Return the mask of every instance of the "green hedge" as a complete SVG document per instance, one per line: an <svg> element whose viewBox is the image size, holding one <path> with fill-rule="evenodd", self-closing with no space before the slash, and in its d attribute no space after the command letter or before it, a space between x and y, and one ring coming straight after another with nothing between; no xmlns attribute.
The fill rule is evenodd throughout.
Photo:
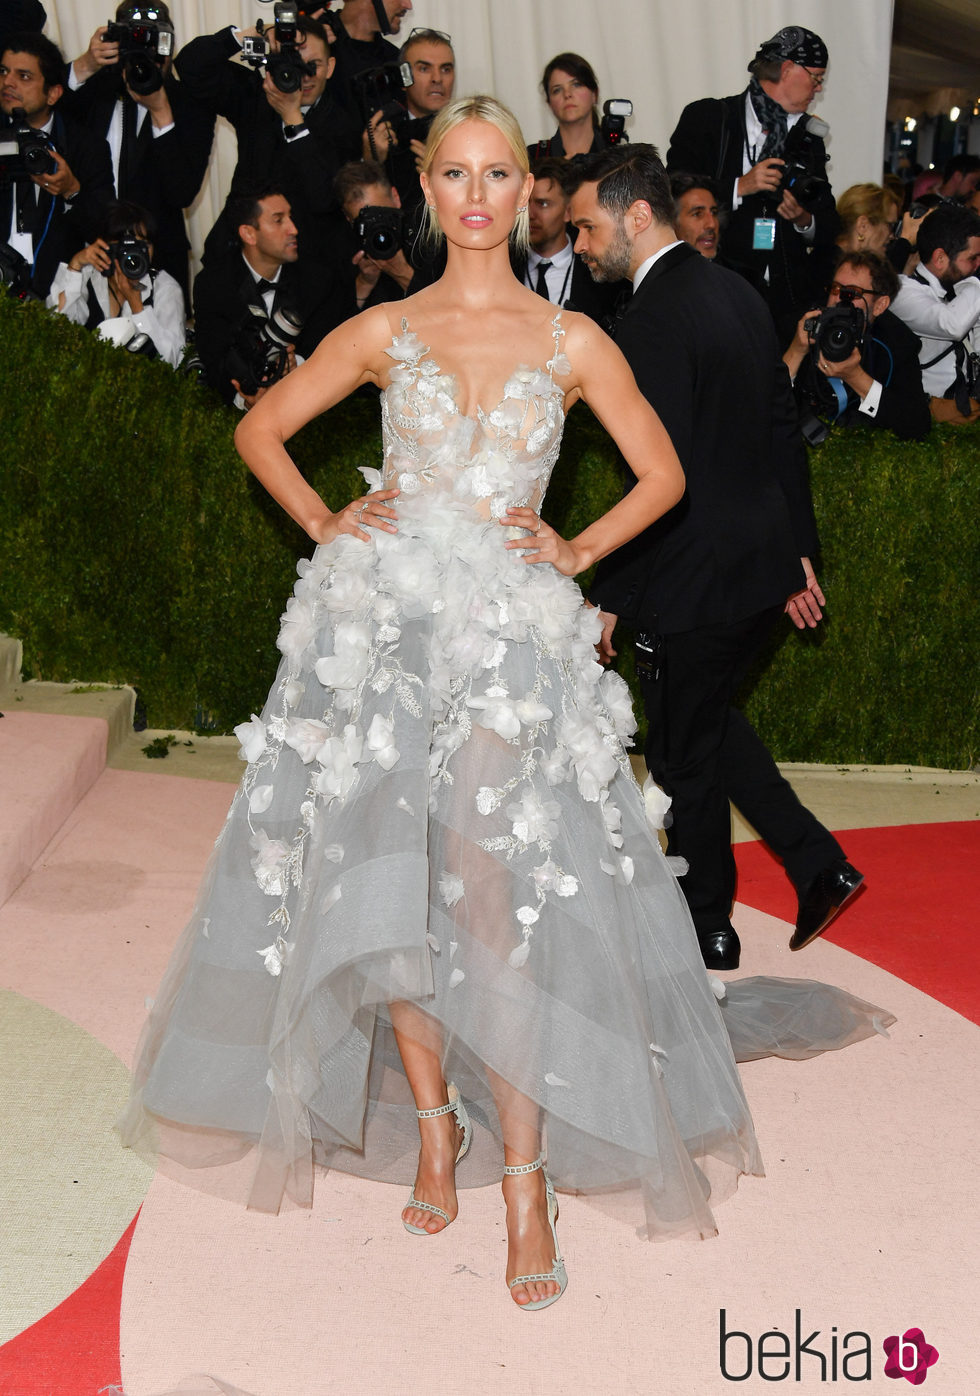
<svg viewBox="0 0 980 1396"><path fill-rule="evenodd" d="M205 391L161 364L132 359L41 309L0 298L0 491L0 627L24 641L25 671L36 678L126 681L141 689L152 726L229 728L261 704L275 668L277 621L308 540L272 503L240 463L231 444L235 415ZM824 550L821 578L828 597L828 621L814 637L787 632L748 699L747 710L780 759L834 762L893 762L963 768L977 761L978 741L975 595L980 487L975 430L944 428L920 445L901 444L885 432L837 433L810 458ZM332 502L348 499L364 488L356 466L379 463L378 405L367 397L355 397L300 432L290 447L309 480ZM586 408L570 417L546 512L557 527L573 533L618 498L619 484L612 445Z"/></svg>

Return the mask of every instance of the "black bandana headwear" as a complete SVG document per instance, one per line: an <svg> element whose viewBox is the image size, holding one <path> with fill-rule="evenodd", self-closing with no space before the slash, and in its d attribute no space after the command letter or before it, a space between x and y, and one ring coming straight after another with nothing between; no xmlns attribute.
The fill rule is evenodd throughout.
<svg viewBox="0 0 980 1396"><path fill-rule="evenodd" d="M762 44L749 66L750 71L755 62L791 61L807 68L825 69L828 64L828 51L823 41L816 33L800 26L789 26L782 29L769 40Z"/></svg>

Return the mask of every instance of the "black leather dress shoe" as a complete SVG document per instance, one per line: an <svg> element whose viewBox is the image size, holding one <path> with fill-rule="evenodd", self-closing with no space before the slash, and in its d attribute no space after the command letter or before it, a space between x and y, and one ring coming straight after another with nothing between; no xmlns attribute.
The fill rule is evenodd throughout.
<svg viewBox="0 0 980 1396"><path fill-rule="evenodd" d="M737 934L732 928L713 932L697 933L699 945L706 968L710 970L732 970L738 968L740 955L740 942Z"/></svg>
<svg viewBox="0 0 980 1396"><path fill-rule="evenodd" d="M824 931L829 924L859 889L865 877L846 860L840 859L831 864L815 877L800 896L796 927L790 942L790 949L795 951L803 948Z"/></svg>

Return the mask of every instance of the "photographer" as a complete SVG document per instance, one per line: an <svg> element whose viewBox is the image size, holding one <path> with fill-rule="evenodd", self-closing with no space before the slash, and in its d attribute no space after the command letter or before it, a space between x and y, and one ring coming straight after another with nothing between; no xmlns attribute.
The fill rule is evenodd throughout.
<svg viewBox="0 0 980 1396"><path fill-rule="evenodd" d="M436 30L414 29L400 50L399 60L411 69L412 83L399 94L405 106L405 115L393 114L391 102L371 115L363 137L364 158L384 164L406 210L413 210L422 203L419 171L429 127L435 114L452 99L455 79L455 57L449 36Z"/></svg>
<svg viewBox="0 0 980 1396"><path fill-rule="evenodd" d="M400 299L418 289L416 273L403 245L404 225L400 215L401 199L382 166L373 162L350 162L340 170L335 183L335 192L348 223L358 237L358 226L363 217L363 237L351 259L356 271L354 287L355 304L350 313L378 304ZM392 254L388 256L370 256L371 246Z"/></svg>
<svg viewBox="0 0 980 1396"><path fill-rule="evenodd" d="M527 147L531 162L549 157L583 159L606 148L600 133L600 122L598 113L599 85L593 69L586 59L575 53L567 52L556 55L547 65L542 76L541 86L548 104L558 123L556 134Z"/></svg>
<svg viewBox="0 0 980 1396"><path fill-rule="evenodd" d="M29 264L30 289L40 297L46 296L58 265L97 234L106 206L113 196L112 173L108 146L59 109L66 76L64 60L56 45L39 33L10 34L0 57L0 109L5 117L0 125L0 142L5 152L0 163L6 174L0 177L0 243L5 242Z"/></svg>
<svg viewBox="0 0 980 1396"><path fill-rule="evenodd" d="M784 342L822 283L823 258L812 253L831 248L839 228L832 192L826 178L826 152L821 131L825 124L805 114L824 81L829 56L821 38L809 30L796 26L784 28L762 45L749 66L751 81L745 92L722 99L703 99L684 107L667 153L668 171L704 171L718 183L731 210L724 240L728 262L757 286L763 286L779 336Z"/></svg>
<svg viewBox="0 0 980 1396"><path fill-rule="evenodd" d="M902 276L893 312L922 340L919 358L922 386L929 396L931 413L936 420L958 424L969 424L980 419L980 361L970 342L980 323L980 286L976 274L980 265L980 216L967 207L944 203L925 216L916 235L920 264L912 276Z"/></svg>
<svg viewBox="0 0 980 1396"><path fill-rule="evenodd" d="M285 49L273 30L228 28L190 41L178 54L176 66L183 85L213 113L227 117L238 139L238 159L231 183L230 198L273 181L282 188L305 248L327 256L334 250L339 219L332 181L342 164L360 154L360 127L332 98L328 85L334 66L324 28L318 21L300 16L296 25L296 42ZM286 76L273 62L258 71L227 60L240 54L246 40L267 42L271 52L289 59ZM206 240L204 261L227 252L237 241L237 226L225 208ZM277 83L290 85L288 92Z"/></svg>
<svg viewBox="0 0 980 1396"><path fill-rule="evenodd" d="M385 36L399 33L404 16L412 10L411 0L344 0L340 9L325 16L333 35L333 51L336 62L334 83L338 99L354 119L362 120L361 104L354 87L354 78L368 70L399 62L399 50Z"/></svg>
<svg viewBox="0 0 980 1396"><path fill-rule="evenodd" d="M848 427L863 425L889 428L902 440L920 440L928 434L931 424L928 402L922 389L918 358L920 340L888 309L898 292L898 277L892 267L878 255L867 251L845 252L835 272L824 312L807 312L800 321L793 339L783 358L792 378L806 438L815 445L827 435L823 423Z"/></svg>
<svg viewBox="0 0 980 1396"><path fill-rule="evenodd" d="M109 205L100 237L58 267L47 302L48 307L116 344L149 357L160 357L175 367L179 364L186 340L183 293L175 279L163 270L153 270L155 226L151 213L137 205L120 201Z"/></svg>
<svg viewBox="0 0 980 1396"><path fill-rule="evenodd" d="M97 28L86 51L72 63L65 102L69 110L96 134L106 139L112 156L117 197L140 204L152 214L156 226L155 251L158 265L179 283L189 304L189 244L183 214L195 199L207 172L214 130L214 115L193 99L173 75L174 32L167 5L124 0L116 8L114 26ZM113 30L124 32L112 39ZM170 53L158 52L169 45Z"/></svg>
<svg viewBox="0 0 980 1396"><path fill-rule="evenodd" d="M256 192L232 196L226 210L236 229L239 252L211 260L197 276L194 287L196 345L209 383L229 403L243 410L251 407L275 380L311 354L322 337L347 317L349 309L340 283L319 260L300 260L301 244L287 198L277 186L264 186Z"/></svg>

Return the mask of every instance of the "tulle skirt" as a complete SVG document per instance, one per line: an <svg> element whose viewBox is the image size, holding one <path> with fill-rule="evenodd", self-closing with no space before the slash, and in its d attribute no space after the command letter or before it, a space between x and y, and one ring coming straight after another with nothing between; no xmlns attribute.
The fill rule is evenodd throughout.
<svg viewBox="0 0 980 1396"><path fill-rule="evenodd" d="M554 1185L629 1205L642 1234L714 1233L713 1209L744 1173L761 1174L762 1166L735 1060L773 1054L803 1057L885 1030L891 1016L823 984L778 980L712 981L704 970L687 907L655 832L623 745L633 726L625 684L595 661L597 622L573 582L502 547L501 527L428 497L424 509L400 499L398 536L342 537L304 563L278 639L284 658L262 714L238 729L248 766L215 849L194 912L156 999L140 1048L132 1098L120 1125L124 1140L196 1171L198 1185L237 1190L252 1207L311 1204L315 1164L409 1186L415 1177L419 1129L391 1026L390 1003L412 1003L420 1041L439 1043L446 1079L455 1082L475 1124L474 1144L459 1171L459 1186L486 1185L502 1174L501 1100L509 1120L542 1139Z"/></svg>

